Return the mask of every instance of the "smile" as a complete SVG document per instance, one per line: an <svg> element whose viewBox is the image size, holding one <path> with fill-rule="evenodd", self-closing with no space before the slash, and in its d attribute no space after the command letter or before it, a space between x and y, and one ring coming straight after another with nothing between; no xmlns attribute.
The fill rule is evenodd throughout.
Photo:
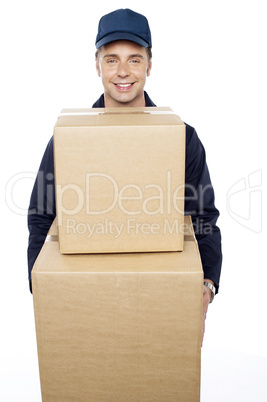
<svg viewBox="0 0 267 402"><path fill-rule="evenodd" d="M126 90L131 89L134 84L135 83L120 84L121 83L116 84L116 83L114 84L118 90Z"/></svg>

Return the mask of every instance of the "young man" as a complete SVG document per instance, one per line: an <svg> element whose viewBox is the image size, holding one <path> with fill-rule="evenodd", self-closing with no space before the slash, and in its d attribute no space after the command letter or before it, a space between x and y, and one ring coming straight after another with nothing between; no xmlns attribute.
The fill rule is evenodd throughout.
<svg viewBox="0 0 267 402"><path fill-rule="evenodd" d="M93 107L134 107L156 106L144 90L145 82L151 71L151 35L147 19L143 16L128 9L120 9L104 16L100 19L96 43L96 66L97 72L102 81L105 93L94 103ZM203 302L203 335L208 304L213 300L214 294L218 292L222 258L221 249L221 238L220 231L216 224L219 213L214 204L214 194L206 164L205 151L194 129L186 123L186 158L185 181L185 213L191 215L200 252L204 271ZM54 181L53 138L51 138L43 157L31 197L28 216L29 238L28 256L29 278L31 289L31 270L43 244L47 233L56 215Z"/></svg>

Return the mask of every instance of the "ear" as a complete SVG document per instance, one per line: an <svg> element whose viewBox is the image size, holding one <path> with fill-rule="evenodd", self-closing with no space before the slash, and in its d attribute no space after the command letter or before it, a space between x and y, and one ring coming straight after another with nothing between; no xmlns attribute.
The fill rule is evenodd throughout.
<svg viewBox="0 0 267 402"><path fill-rule="evenodd" d="M96 70L99 77L101 77L101 73L99 65L99 59L98 61L96 57L95 61L96 63Z"/></svg>
<svg viewBox="0 0 267 402"><path fill-rule="evenodd" d="M152 65L152 61L150 61L150 62L147 69L147 77L149 77L151 72Z"/></svg>

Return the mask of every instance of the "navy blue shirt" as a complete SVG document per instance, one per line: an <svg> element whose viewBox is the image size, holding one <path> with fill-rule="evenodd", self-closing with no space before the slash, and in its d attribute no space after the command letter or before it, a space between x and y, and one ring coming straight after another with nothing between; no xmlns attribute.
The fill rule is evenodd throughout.
<svg viewBox="0 0 267 402"><path fill-rule="evenodd" d="M206 162L205 150L194 128L185 123L186 127L186 155L185 178L185 215L191 215L196 237L198 244L202 262L205 279L209 279L213 281L218 292L222 261L221 244L221 237L220 230L216 224L219 214L214 203L214 193L209 174L208 168ZM31 291L31 272L35 261L41 249L46 237L48 231L56 215L54 171L53 140L53 136L48 144L41 162L32 193L28 213L29 242L28 247L28 273L30 288ZM100 95L102 96L94 103L93 108L100 108L104 107L104 95ZM146 107L156 106L144 91Z"/></svg>

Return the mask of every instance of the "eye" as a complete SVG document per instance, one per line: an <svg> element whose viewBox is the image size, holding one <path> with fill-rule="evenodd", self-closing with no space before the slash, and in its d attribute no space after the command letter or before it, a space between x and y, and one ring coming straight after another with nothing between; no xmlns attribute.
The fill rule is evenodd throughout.
<svg viewBox="0 0 267 402"><path fill-rule="evenodd" d="M132 58L131 63L136 64L140 63L140 60L138 59L133 59Z"/></svg>
<svg viewBox="0 0 267 402"><path fill-rule="evenodd" d="M108 59L107 62L109 64L113 64L117 61L114 59Z"/></svg>

